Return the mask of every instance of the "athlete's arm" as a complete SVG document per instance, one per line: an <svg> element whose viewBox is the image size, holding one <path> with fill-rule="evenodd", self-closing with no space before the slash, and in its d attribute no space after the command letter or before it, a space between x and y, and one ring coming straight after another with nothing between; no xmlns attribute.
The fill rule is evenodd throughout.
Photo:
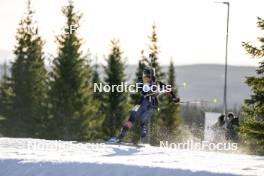
<svg viewBox="0 0 264 176"><path fill-rule="evenodd" d="M180 98L177 97L173 91L172 86L170 90L170 91L167 92L171 95L172 99L175 103L179 103L180 102ZM166 89L166 91L167 91L166 87L167 89L167 85L164 83L160 81L156 82L158 83L161 89Z"/></svg>

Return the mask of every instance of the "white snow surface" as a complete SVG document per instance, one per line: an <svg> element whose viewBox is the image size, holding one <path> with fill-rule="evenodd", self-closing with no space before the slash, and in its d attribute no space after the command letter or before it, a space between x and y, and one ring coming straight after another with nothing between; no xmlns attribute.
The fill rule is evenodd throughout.
<svg viewBox="0 0 264 176"><path fill-rule="evenodd" d="M79 143L72 141L56 141L36 139L16 138L0 138L0 176L135 176L176 176L212 176L242 175L251 176L255 175L264 176L264 156L258 156L239 154L214 152L182 150L178 149L166 148L147 146L140 148L130 146L94 144L86 143Z"/></svg>

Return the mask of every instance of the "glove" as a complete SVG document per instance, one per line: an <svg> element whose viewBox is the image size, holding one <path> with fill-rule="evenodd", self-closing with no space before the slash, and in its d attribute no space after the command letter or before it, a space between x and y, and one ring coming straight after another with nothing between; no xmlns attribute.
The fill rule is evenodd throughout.
<svg viewBox="0 0 264 176"><path fill-rule="evenodd" d="M180 102L180 98L176 97L175 97L172 99L174 103L179 103Z"/></svg>

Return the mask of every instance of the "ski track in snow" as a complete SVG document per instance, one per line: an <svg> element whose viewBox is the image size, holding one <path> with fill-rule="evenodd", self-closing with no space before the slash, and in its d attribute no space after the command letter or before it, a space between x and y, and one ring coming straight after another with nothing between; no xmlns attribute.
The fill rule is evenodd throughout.
<svg viewBox="0 0 264 176"><path fill-rule="evenodd" d="M137 148L128 146L108 145L100 145L84 143L77 143L73 141L53 141L36 139L8 138L0 138L0 176L125 176L148 176L146 175L157 176L161 175L164 176L218 176L241 175L251 176L255 175L264 176L264 157L238 154L214 152L197 151L193 151L174 149L146 146L141 148ZM43 146L49 146L45 151ZM61 148L55 148L56 145ZM86 146L80 148L77 146Z"/></svg>

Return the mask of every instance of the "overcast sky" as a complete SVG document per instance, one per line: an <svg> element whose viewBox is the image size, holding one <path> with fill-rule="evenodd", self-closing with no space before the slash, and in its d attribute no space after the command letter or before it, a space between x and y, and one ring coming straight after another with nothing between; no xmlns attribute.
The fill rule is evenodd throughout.
<svg viewBox="0 0 264 176"><path fill-rule="evenodd" d="M122 49L127 60L127 64L136 64L140 57L140 50L147 49L148 41L148 36L151 32L151 25L156 22L160 49L160 64L167 64L172 57L176 65L207 63L215 63L224 64L225 47L226 14L227 10L226 6L222 4L217 4L212 0L104 0L75 0L75 5L77 10L83 13L83 18L81 22L80 37L84 38L84 50L90 49L93 55L97 54L100 62L103 62L103 56L108 54L110 49L110 39L115 38L120 39ZM230 0L231 5L230 12L229 64L236 65L255 65L258 61L245 54L245 52L241 46L241 41L250 41L258 45L256 37L264 35L264 33L256 28L256 20L257 16L264 18L264 0ZM56 54L55 36L61 33L64 22L64 18L60 8L68 2L65 0L32 0L32 6L36 13L34 19L38 21L40 33L45 41L45 52L53 54ZM0 0L0 49L12 51L15 43L15 35L18 24L26 9L26 2L22 0Z"/></svg>

